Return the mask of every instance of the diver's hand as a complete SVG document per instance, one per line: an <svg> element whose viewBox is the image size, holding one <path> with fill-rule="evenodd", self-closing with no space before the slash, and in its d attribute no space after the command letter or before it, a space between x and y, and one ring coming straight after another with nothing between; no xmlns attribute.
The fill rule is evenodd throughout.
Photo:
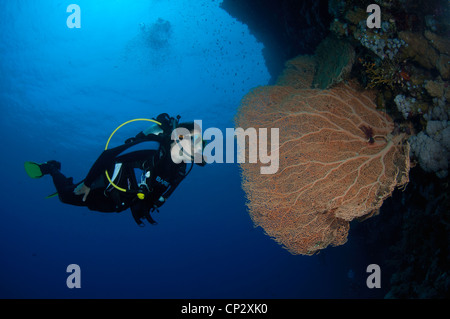
<svg viewBox="0 0 450 319"><path fill-rule="evenodd" d="M77 195L82 195L84 194L82 201L85 202L88 195L90 191L90 187L87 186L83 183L82 183L76 187L74 191L74 194Z"/></svg>

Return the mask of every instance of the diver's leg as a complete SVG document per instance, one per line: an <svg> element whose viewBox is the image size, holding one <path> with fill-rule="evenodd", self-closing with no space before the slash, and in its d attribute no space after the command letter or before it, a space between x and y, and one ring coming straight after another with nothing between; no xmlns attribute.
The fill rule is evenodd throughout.
<svg viewBox="0 0 450 319"><path fill-rule="evenodd" d="M68 204L79 206L86 206L86 203L82 201L82 195L75 195L73 192L76 186L73 182L73 178L68 178L63 175L60 171L61 166L59 162L53 161L48 162L40 165L42 173L45 175L49 174L52 178L59 197L62 202Z"/></svg>
<svg viewBox="0 0 450 319"><path fill-rule="evenodd" d="M60 163L53 161L48 162L40 165L41 170L44 175L51 175L59 197L62 202L68 204L79 206L86 206L91 210L103 212L113 212L117 211L117 208L112 200L104 195L103 189L92 189L89 194L85 202L83 202L83 195L75 195L74 190L81 182L77 184L73 184L73 178L66 178L60 171L61 166Z"/></svg>

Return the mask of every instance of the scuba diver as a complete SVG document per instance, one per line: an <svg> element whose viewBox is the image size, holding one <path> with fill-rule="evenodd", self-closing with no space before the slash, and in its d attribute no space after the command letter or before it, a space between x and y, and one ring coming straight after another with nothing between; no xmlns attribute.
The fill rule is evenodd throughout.
<svg viewBox="0 0 450 319"><path fill-rule="evenodd" d="M33 178L39 178L46 175L50 175L58 192L47 197L58 196L63 203L79 206L87 206L90 210L102 212L121 212L129 208L136 223L140 226L144 226L144 218L151 224L157 224L150 214L163 205L179 184L190 172L195 164L203 167L206 163L203 158L199 159L205 145L201 137L201 128L193 122L179 123L180 115L176 119L163 112L155 119L158 123L139 133L134 137L127 139L123 145L110 149L105 150L94 163L84 180L77 184L73 184L73 178L67 178L60 172L61 166L59 162L51 160L41 164L30 162L25 162L25 169L28 175Z"/></svg>

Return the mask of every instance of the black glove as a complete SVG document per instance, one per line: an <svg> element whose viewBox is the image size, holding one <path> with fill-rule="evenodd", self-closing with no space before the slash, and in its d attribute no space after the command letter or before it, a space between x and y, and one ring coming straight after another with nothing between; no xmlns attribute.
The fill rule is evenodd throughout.
<svg viewBox="0 0 450 319"><path fill-rule="evenodd" d="M151 224L154 225L158 224L157 223L150 215L150 211L149 209L143 210L138 208L140 208L139 206L141 205L136 205L138 206L133 206L129 207L131 208L132 215L135 221L138 225L142 227L146 225L142 222L143 217L144 218Z"/></svg>

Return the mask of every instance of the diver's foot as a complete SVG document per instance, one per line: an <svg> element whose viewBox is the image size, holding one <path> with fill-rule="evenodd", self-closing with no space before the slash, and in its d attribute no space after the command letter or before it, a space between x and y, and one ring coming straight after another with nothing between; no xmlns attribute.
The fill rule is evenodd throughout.
<svg viewBox="0 0 450 319"><path fill-rule="evenodd" d="M45 175L50 174L58 170L60 170L62 164L56 161L52 160L45 163L41 164L40 164L33 162L27 161L24 163L24 167L27 174L30 178L40 178Z"/></svg>
<svg viewBox="0 0 450 319"><path fill-rule="evenodd" d="M41 171L43 176L44 175L51 174L53 171L62 169L61 168L61 163L57 161L53 160L51 160L39 165Z"/></svg>

